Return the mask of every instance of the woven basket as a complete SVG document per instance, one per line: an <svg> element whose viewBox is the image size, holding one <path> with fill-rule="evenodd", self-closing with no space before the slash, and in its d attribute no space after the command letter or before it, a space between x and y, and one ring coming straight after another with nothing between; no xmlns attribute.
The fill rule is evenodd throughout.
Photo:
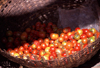
<svg viewBox="0 0 100 68"><path fill-rule="evenodd" d="M55 3L52 2L52 0L49 0L53 3L52 4L45 6L40 10L39 11L40 7L39 8L39 9L35 11L34 8L36 7L30 8L33 10L29 10L28 8L22 11L22 8L20 12L19 11L17 8L20 8L20 6L15 6L14 4L15 8L10 11L9 12L9 7L4 9L2 5L2 12L0 12L0 17L1 15L0 19L1 23L0 27L2 30L0 31L1 39L4 35L5 37L5 32L8 30L17 31L15 30L22 31L27 27L29 27L39 21L43 23L47 23L52 21L53 23L58 24L60 23L57 23L59 18L59 13L57 12L57 8L59 8L59 7L67 10L70 11L70 10L79 9L83 7L93 6L93 4L94 0L91 1L91 0L86 1L82 0L84 1L83 3L79 2L75 2L76 4L74 8L73 5L73 0L71 0L67 2L64 0L55 1ZM0 52L1 55L9 59L9 60L24 66L31 68L45 68L45 67L49 68L53 67L54 68L69 68L76 67L84 63L88 60L95 55L100 48L100 36L96 41L90 44L85 48L80 51L66 57L58 59L58 58L51 61L47 60L46 62L46 60L42 61L37 60L31 61L28 59L29 60L25 60L13 57L8 54L4 49L4 47L1 47ZM100 31L100 21L99 23L95 23L96 24L99 26L98 28L95 28ZM94 18L97 22L98 22L98 18L96 14ZM13 5L14 3L18 4L17 3L19 4L19 2L16 1L16 2L13 1ZM23 3L24 0L22 0L20 3ZM23 7L28 7L25 3L25 6ZM94 25L92 22L92 26ZM8 0L6 1L10 2ZM90 25L89 28L91 28ZM44 2L46 3L45 0ZM29 4L31 5L30 2ZM13 10L16 9L18 10ZM77 23L80 24L82 23ZM49 1L48 3L50 3ZM24 12L25 10L25 14ZM11 5L12 7L12 4ZM29 11L26 11L27 10Z"/></svg>

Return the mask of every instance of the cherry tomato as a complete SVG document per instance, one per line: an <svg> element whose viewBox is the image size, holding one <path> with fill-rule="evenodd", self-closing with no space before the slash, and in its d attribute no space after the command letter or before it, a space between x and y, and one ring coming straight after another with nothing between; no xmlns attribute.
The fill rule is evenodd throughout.
<svg viewBox="0 0 100 68"><path fill-rule="evenodd" d="M49 43L46 42L45 45L46 43L46 47L49 47Z"/></svg>
<svg viewBox="0 0 100 68"><path fill-rule="evenodd" d="M62 54L62 50L59 48L57 48L56 51L56 53Z"/></svg>
<svg viewBox="0 0 100 68"><path fill-rule="evenodd" d="M31 32L31 28L26 28L26 32L28 33Z"/></svg>
<svg viewBox="0 0 100 68"><path fill-rule="evenodd" d="M11 50L10 53L11 57L12 55L13 57L16 52L13 50Z"/></svg>
<svg viewBox="0 0 100 68"><path fill-rule="evenodd" d="M34 44L32 44L32 48L35 49L38 47Z"/></svg>
<svg viewBox="0 0 100 68"><path fill-rule="evenodd" d="M86 38L87 38L87 35L86 34L82 34L80 37L81 39Z"/></svg>
<svg viewBox="0 0 100 68"><path fill-rule="evenodd" d="M60 37L64 38L65 34L66 33L62 33L61 32Z"/></svg>
<svg viewBox="0 0 100 68"><path fill-rule="evenodd" d="M62 53L62 56L65 57L67 56L66 53Z"/></svg>
<svg viewBox="0 0 100 68"><path fill-rule="evenodd" d="M32 52L32 54L37 55L38 52L35 48Z"/></svg>
<svg viewBox="0 0 100 68"><path fill-rule="evenodd" d="M75 33L74 37L77 41L78 40L80 39L80 35L76 34Z"/></svg>
<svg viewBox="0 0 100 68"><path fill-rule="evenodd" d="M56 52L51 52L51 53L54 57L58 57L57 56Z"/></svg>
<svg viewBox="0 0 100 68"><path fill-rule="evenodd" d="M86 33L87 37L92 37L93 35L93 33L89 31Z"/></svg>
<svg viewBox="0 0 100 68"><path fill-rule="evenodd" d="M29 53L29 50L24 50L25 55L26 54Z"/></svg>
<svg viewBox="0 0 100 68"><path fill-rule="evenodd" d="M71 28L69 27L67 27L62 30L64 31L62 32L67 33L71 31Z"/></svg>
<svg viewBox="0 0 100 68"><path fill-rule="evenodd" d="M8 47L7 52L9 52L14 49L11 48L9 48Z"/></svg>
<svg viewBox="0 0 100 68"><path fill-rule="evenodd" d="M50 49L50 47L46 47L45 50L46 53L49 53Z"/></svg>
<svg viewBox="0 0 100 68"><path fill-rule="evenodd" d="M74 47L72 43L69 41L68 40L66 47L68 49L72 48L73 47Z"/></svg>
<svg viewBox="0 0 100 68"><path fill-rule="evenodd" d="M30 57L31 60L35 60L34 56L32 54Z"/></svg>
<svg viewBox="0 0 100 68"><path fill-rule="evenodd" d="M54 42L54 40L50 40L50 43L53 44Z"/></svg>
<svg viewBox="0 0 100 68"><path fill-rule="evenodd" d="M49 60L55 59L55 56L51 54L50 53Z"/></svg>
<svg viewBox="0 0 100 68"><path fill-rule="evenodd" d="M26 40L28 36L26 32L23 32L21 35L21 40Z"/></svg>
<svg viewBox="0 0 100 68"><path fill-rule="evenodd" d="M73 40L72 38L71 43L77 43L77 42L74 38Z"/></svg>
<svg viewBox="0 0 100 68"><path fill-rule="evenodd" d="M29 46L28 48L29 52L32 52L32 46Z"/></svg>
<svg viewBox="0 0 100 68"><path fill-rule="evenodd" d="M44 56L43 56L45 60L49 60L49 54L47 53L45 53Z"/></svg>
<svg viewBox="0 0 100 68"><path fill-rule="evenodd" d="M44 43L42 43L41 46L42 49L45 49L46 48L46 44Z"/></svg>
<svg viewBox="0 0 100 68"><path fill-rule="evenodd" d="M40 45L39 41L37 40L35 40L34 43L36 46Z"/></svg>
<svg viewBox="0 0 100 68"><path fill-rule="evenodd" d="M60 37L58 38L59 42L63 42L64 40L64 38L62 37Z"/></svg>
<svg viewBox="0 0 100 68"><path fill-rule="evenodd" d="M14 48L14 50L17 54L19 50L18 48Z"/></svg>
<svg viewBox="0 0 100 68"><path fill-rule="evenodd" d="M19 49L19 51L24 51L24 47L22 46L20 46Z"/></svg>
<svg viewBox="0 0 100 68"><path fill-rule="evenodd" d="M75 51L80 51L80 49L81 51L80 46L75 46L74 50L75 48Z"/></svg>
<svg viewBox="0 0 100 68"><path fill-rule="evenodd" d="M23 51L18 51L19 56L20 55L23 55Z"/></svg>
<svg viewBox="0 0 100 68"><path fill-rule="evenodd" d="M41 38L38 39L38 40L40 44L43 43L43 39Z"/></svg>
<svg viewBox="0 0 100 68"><path fill-rule="evenodd" d="M40 45L38 45L37 48L37 50L41 50L42 49Z"/></svg>
<svg viewBox="0 0 100 68"><path fill-rule="evenodd" d="M45 44L46 42L49 43L49 39L47 38L44 39Z"/></svg>
<svg viewBox="0 0 100 68"><path fill-rule="evenodd" d="M76 27L75 30L76 31L80 29L80 27Z"/></svg>
<svg viewBox="0 0 100 68"><path fill-rule="evenodd" d="M50 52L55 52L56 48L53 46L50 47Z"/></svg>
<svg viewBox="0 0 100 68"><path fill-rule="evenodd" d="M58 39L59 35L55 33L51 33L50 36L51 39L54 40Z"/></svg>
<svg viewBox="0 0 100 68"><path fill-rule="evenodd" d="M95 28L91 28L90 31L94 34L97 32Z"/></svg>
<svg viewBox="0 0 100 68"><path fill-rule="evenodd" d="M42 26L41 25L41 22L36 22L35 26L38 27Z"/></svg>
<svg viewBox="0 0 100 68"><path fill-rule="evenodd" d="M45 52L44 50L40 50L39 53L40 56L42 56L46 53Z"/></svg>
<svg viewBox="0 0 100 68"><path fill-rule="evenodd" d="M48 26L52 26L53 24L54 23L50 22L49 21Z"/></svg>
<svg viewBox="0 0 100 68"><path fill-rule="evenodd" d="M65 41L68 40L68 35L66 34L65 33L64 38Z"/></svg>
<svg viewBox="0 0 100 68"><path fill-rule="evenodd" d="M84 44L83 47L84 48L89 44Z"/></svg>
<svg viewBox="0 0 100 68"><path fill-rule="evenodd" d="M83 34L85 34L90 30L88 29L81 29L83 30Z"/></svg>
<svg viewBox="0 0 100 68"><path fill-rule="evenodd" d="M80 36L81 35L83 34L83 31L80 29L78 29L77 32Z"/></svg>
<svg viewBox="0 0 100 68"><path fill-rule="evenodd" d="M23 49L27 49L29 47L29 43L24 43L23 47L25 48Z"/></svg>
<svg viewBox="0 0 100 68"><path fill-rule="evenodd" d="M82 41L83 44L87 44L88 41L87 38L83 38Z"/></svg>
<svg viewBox="0 0 100 68"><path fill-rule="evenodd" d="M39 37L41 38L45 38L46 36L45 32L41 31L40 33L39 31Z"/></svg>
<svg viewBox="0 0 100 68"><path fill-rule="evenodd" d="M62 44L64 46L68 45L67 44L67 42L63 41Z"/></svg>
<svg viewBox="0 0 100 68"><path fill-rule="evenodd" d="M72 34L69 36L69 40L75 39L74 38L74 34Z"/></svg>

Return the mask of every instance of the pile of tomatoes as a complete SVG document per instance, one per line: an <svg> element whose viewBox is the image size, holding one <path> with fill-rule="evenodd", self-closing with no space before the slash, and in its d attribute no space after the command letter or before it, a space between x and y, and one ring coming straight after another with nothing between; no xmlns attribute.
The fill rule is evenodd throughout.
<svg viewBox="0 0 100 68"><path fill-rule="evenodd" d="M14 37L14 42L19 41L20 43L19 39L20 37L20 40L24 42L23 44L20 44L17 42L18 45L22 45L20 46L19 46L13 49L11 48L7 49L7 52L9 52L11 56L12 56L24 59L28 59L29 56L30 58L30 59L34 60L39 59L37 60L42 60L43 57L46 60L50 60L58 58L59 56L61 57L65 57L74 53L77 51L81 51L80 50L85 48L88 44L93 42L98 38L100 34L95 28L85 29L81 29L78 27L76 27L74 31L73 30L72 32L70 27L67 27L62 29L58 29L57 26L52 23L51 22L47 24L47 28L45 24L41 24L40 22L37 22L35 26L33 24L32 29L30 28L26 28L26 31L21 33L18 33L14 32L14 36L12 37L10 36L12 36L12 32L7 32L7 36L11 37L10 38L9 42L12 42L12 38ZM22 55L23 55L23 57L19 57ZM39 38L34 38L34 37L38 37ZM29 42L27 41L31 41L31 43ZM36 56L37 58L33 57ZM2 41L5 42L7 41ZM16 44L15 42L14 45Z"/></svg>
<svg viewBox="0 0 100 68"><path fill-rule="evenodd" d="M6 32L6 36L2 38L2 42L4 46L5 44L6 49L11 48L19 47L20 46L27 42L31 44L32 42L32 41L40 39L48 38L51 32L52 33L57 32L55 33L59 32L59 30L56 25L51 22L50 22L47 24L39 22L36 22L36 24L31 26L32 27L28 27L23 31L13 31L9 30Z"/></svg>

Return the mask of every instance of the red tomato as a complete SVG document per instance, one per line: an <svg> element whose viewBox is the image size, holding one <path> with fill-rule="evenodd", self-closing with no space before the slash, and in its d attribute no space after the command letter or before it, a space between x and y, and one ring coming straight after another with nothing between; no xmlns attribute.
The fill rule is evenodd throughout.
<svg viewBox="0 0 100 68"><path fill-rule="evenodd" d="M30 57L31 60L35 60L34 56L32 54Z"/></svg>
<svg viewBox="0 0 100 68"><path fill-rule="evenodd" d="M86 33L87 37L92 37L93 35L93 33L89 31Z"/></svg>
<svg viewBox="0 0 100 68"><path fill-rule="evenodd" d="M76 43L76 46L80 47L82 45L80 43Z"/></svg>
<svg viewBox="0 0 100 68"><path fill-rule="evenodd" d="M29 50L24 50L24 53L27 54L29 53Z"/></svg>
<svg viewBox="0 0 100 68"><path fill-rule="evenodd" d="M52 53L50 56L49 54L49 60L55 59L55 57Z"/></svg>
<svg viewBox="0 0 100 68"><path fill-rule="evenodd" d="M84 48L89 44L84 44L83 47Z"/></svg>
<svg viewBox="0 0 100 68"><path fill-rule="evenodd" d="M32 46L29 46L28 49L30 53L32 50Z"/></svg>
<svg viewBox="0 0 100 68"><path fill-rule="evenodd" d="M9 52L13 49L9 48L8 47L7 52Z"/></svg>
<svg viewBox="0 0 100 68"><path fill-rule="evenodd" d="M54 43L54 47L58 48L57 47L60 45L58 43Z"/></svg>
<svg viewBox="0 0 100 68"><path fill-rule="evenodd" d="M56 48L53 46L50 47L50 52L55 52Z"/></svg>
<svg viewBox="0 0 100 68"><path fill-rule="evenodd" d="M24 51L24 47L22 46L20 46L19 49L19 51Z"/></svg>
<svg viewBox="0 0 100 68"><path fill-rule="evenodd" d="M54 57L58 57L57 56L56 52L51 52L51 53Z"/></svg>
<svg viewBox="0 0 100 68"><path fill-rule="evenodd" d="M66 47L68 49L72 48L73 47L74 47L72 43L69 41L68 40Z"/></svg>
<svg viewBox="0 0 100 68"><path fill-rule="evenodd" d="M49 47L49 43L46 42L45 45L46 43L46 47Z"/></svg>
<svg viewBox="0 0 100 68"><path fill-rule="evenodd" d="M13 50L11 50L10 53L11 57L12 55L13 57L16 52Z"/></svg>
<svg viewBox="0 0 100 68"><path fill-rule="evenodd" d="M31 32L31 28L26 28L26 32L28 33Z"/></svg>
<svg viewBox="0 0 100 68"><path fill-rule="evenodd" d="M90 30L88 29L81 29L83 30L83 34L85 34Z"/></svg>
<svg viewBox="0 0 100 68"><path fill-rule="evenodd" d="M62 56L65 57L67 56L66 53L62 53Z"/></svg>
<svg viewBox="0 0 100 68"><path fill-rule="evenodd" d="M45 38L46 36L45 32L41 32L43 31L39 32L39 37L41 38Z"/></svg>
<svg viewBox="0 0 100 68"><path fill-rule="evenodd" d="M39 41L35 40L34 43L36 46L40 45Z"/></svg>
<svg viewBox="0 0 100 68"><path fill-rule="evenodd" d="M87 38L83 38L82 41L83 44L87 44L88 42Z"/></svg>
<svg viewBox="0 0 100 68"><path fill-rule="evenodd" d="M38 52L35 48L32 52L32 54L37 55L38 53Z"/></svg>
<svg viewBox="0 0 100 68"><path fill-rule="evenodd" d="M62 37L60 37L58 38L59 42L63 42L64 40L64 38Z"/></svg>
<svg viewBox="0 0 100 68"><path fill-rule="evenodd" d="M50 40L50 43L53 44L54 42L54 40Z"/></svg>
<svg viewBox="0 0 100 68"><path fill-rule="evenodd" d="M44 39L45 44L46 42L49 43L49 39L47 38Z"/></svg>
<svg viewBox="0 0 100 68"><path fill-rule="evenodd" d="M41 23L41 27L44 27L42 28L46 27L46 25L44 22L42 25Z"/></svg>
<svg viewBox="0 0 100 68"><path fill-rule="evenodd" d="M14 50L17 54L19 50L18 48L14 48Z"/></svg>
<svg viewBox="0 0 100 68"><path fill-rule="evenodd" d="M71 28L69 27L67 27L62 30L64 31L62 32L67 33L71 31Z"/></svg>
<svg viewBox="0 0 100 68"><path fill-rule="evenodd" d="M8 42L13 42L14 38L12 37L8 37Z"/></svg>
<svg viewBox="0 0 100 68"><path fill-rule="evenodd" d="M21 40L26 40L28 36L26 32L23 32L21 35Z"/></svg>
<svg viewBox="0 0 100 68"><path fill-rule="evenodd" d="M36 22L35 26L38 27L42 26L41 25L41 22Z"/></svg>
<svg viewBox="0 0 100 68"><path fill-rule="evenodd" d="M51 39L54 40L58 39L59 35L55 33L51 33L50 36Z"/></svg>
<svg viewBox="0 0 100 68"><path fill-rule="evenodd" d="M81 39L86 38L87 38L87 35L86 34L82 34L80 37Z"/></svg>
<svg viewBox="0 0 100 68"><path fill-rule="evenodd" d="M41 50L41 46L39 44L37 47L37 50Z"/></svg>
<svg viewBox="0 0 100 68"><path fill-rule="evenodd" d="M62 34L61 32L60 37L64 38L65 34L63 32Z"/></svg>
<svg viewBox="0 0 100 68"><path fill-rule="evenodd" d="M40 44L43 43L43 39L41 38L38 39L38 40Z"/></svg>
<svg viewBox="0 0 100 68"><path fill-rule="evenodd" d="M73 40L72 38L71 43L77 43L77 42L74 38Z"/></svg>
<svg viewBox="0 0 100 68"><path fill-rule="evenodd" d="M75 39L74 38L74 34L72 34L69 36L69 40Z"/></svg>
<svg viewBox="0 0 100 68"><path fill-rule="evenodd" d="M20 55L23 55L23 51L18 51L19 56Z"/></svg>
<svg viewBox="0 0 100 68"><path fill-rule="evenodd" d="M66 34L65 33L64 38L65 41L68 40L68 35Z"/></svg>
<svg viewBox="0 0 100 68"><path fill-rule="evenodd" d="M80 30L80 27L76 27L75 30L76 32L79 28Z"/></svg>
<svg viewBox="0 0 100 68"><path fill-rule="evenodd" d="M75 51L80 51L80 49L81 51L80 46L75 46L74 50L75 48Z"/></svg>
<svg viewBox="0 0 100 68"><path fill-rule="evenodd" d="M24 43L23 47L25 48L23 49L27 49L29 45L29 43Z"/></svg>
<svg viewBox="0 0 100 68"><path fill-rule="evenodd" d="M46 44L44 43L42 43L41 46L42 49L45 49L46 48Z"/></svg>
<svg viewBox="0 0 100 68"><path fill-rule="evenodd" d="M54 23L50 22L49 21L48 26L52 26L53 24Z"/></svg>

